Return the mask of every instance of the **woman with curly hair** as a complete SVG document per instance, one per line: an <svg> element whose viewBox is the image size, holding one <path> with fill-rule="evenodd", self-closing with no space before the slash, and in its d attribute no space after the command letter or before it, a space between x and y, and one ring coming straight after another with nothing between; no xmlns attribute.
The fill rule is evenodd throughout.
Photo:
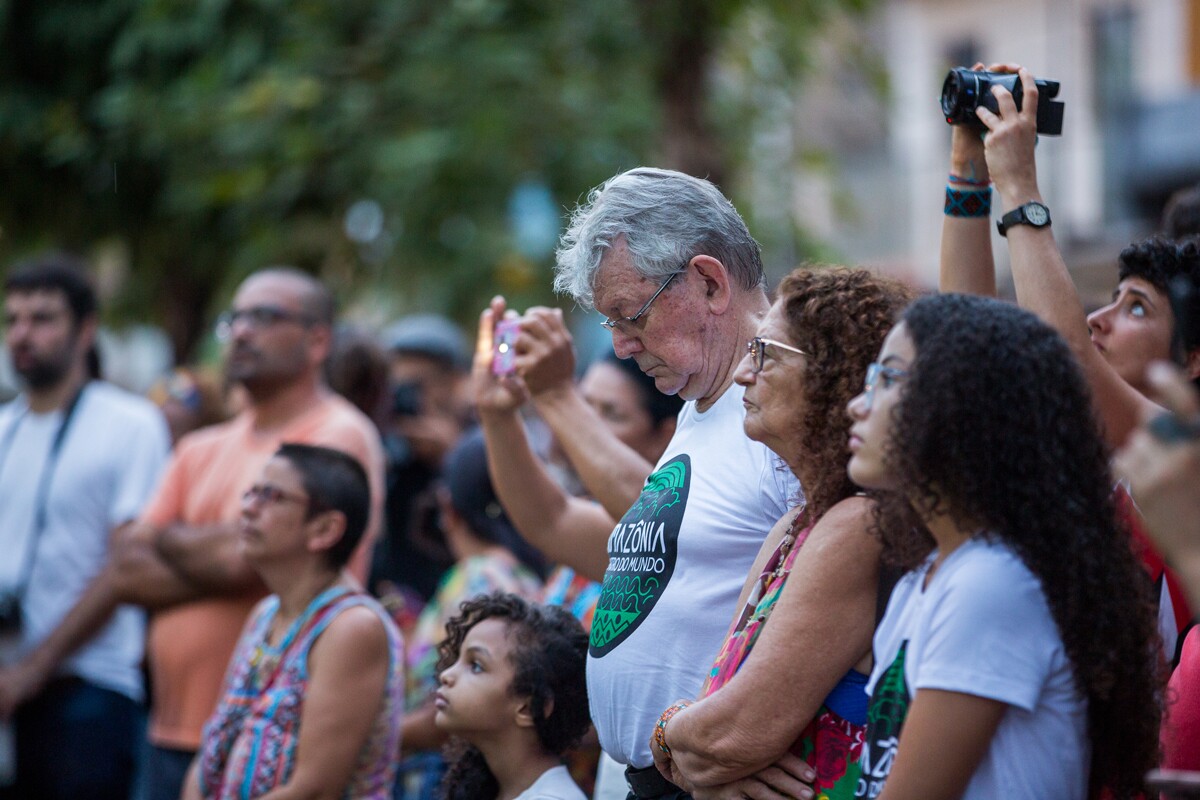
<svg viewBox="0 0 1200 800"><path fill-rule="evenodd" d="M447 637L439 647L440 687L435 697L437 727L459 738L459 748L444 779L442 796L449 800L585 800L560 759L563 753L578 743L590 724L585 677L587 637L577 619L560 607L532 605L516 595L497 592L462 604L460 614L447 623Z"/></svg>
<svg viewBox="0 0 1200 800"><path fill-rule="evenodd" d="M1161 697L1160 660L1151 588L1116 521L1106 454L1083 376L1064 340L1030 313L992 299L942 294L917 301L889 335L860 395L851 402L850 475L855 482L878 493L878 524L885 555L911 571L898 583L874 640L875 663L867 689L871 696L859 796L889 800L908 798L1095 797L1104 789L1119 799L1138 794L1145 771L1155 766Z"/></svg>
<svg viewBox="0 0 1200 800"><path fill-rule="evenodd" d="M852 798L858 781L855 763L866 717L865 683L880 586L878 541L870 536L871 504L846 475L848 428L844 407L862 385L868 364L912 294L905 286L857 268L797 269L780 283L778 298L762 322L733 378L745 388L745 434L775 451L799 477L807 502L785 514L764 542L739 601L739 611L696 703L677 703L662 714L651 745L659 769L671 781L695 796L798 796L805 760L813 769L817 797Z"/></svg>

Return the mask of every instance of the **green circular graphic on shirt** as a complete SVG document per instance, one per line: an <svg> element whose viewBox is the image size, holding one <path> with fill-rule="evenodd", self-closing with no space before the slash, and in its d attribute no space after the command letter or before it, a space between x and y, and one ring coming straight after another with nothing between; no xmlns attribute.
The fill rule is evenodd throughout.
<svg viewBox="0 0 1200 800"><path fill-rule="evenodd" d="M643 492L614 528L608 542L609 562L593 619L589 652L594 657L603 657L617 647L635 631L660 599L674 571L678 549L678 537L687 501L691 475L690 456L683 454L672 459L649 477Z"/></svg>

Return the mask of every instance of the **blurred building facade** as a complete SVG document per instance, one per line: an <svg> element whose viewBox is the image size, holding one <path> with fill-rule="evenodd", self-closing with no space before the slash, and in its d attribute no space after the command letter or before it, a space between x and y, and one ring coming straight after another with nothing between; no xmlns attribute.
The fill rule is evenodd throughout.
<svg viewBox="0 0 1200 800"><path fill-rule="evenodd" d="M1200 0L1006 0L885 0L869 22L837 25L826 40L819 76L804 88L796 108L795 141L830 152L831 169L797 168L790 204L798 222L852 262L872 265L935 286L950 130L937 107L941 85L948 68L980 61L1015 61L1063 84L1058 98L1067 104L1063 137L1043 137L1038 148L1039 181L1054 218L1056 236L1088 302L1099 303L1115 283L1114 260L1122 245L1154 230L1163 203L1173 190L1200 180ZM886 74L886 91L864 91L872 68ZM997 242L997 262L1002 288L1007 278L1006 252Z"/></svg>

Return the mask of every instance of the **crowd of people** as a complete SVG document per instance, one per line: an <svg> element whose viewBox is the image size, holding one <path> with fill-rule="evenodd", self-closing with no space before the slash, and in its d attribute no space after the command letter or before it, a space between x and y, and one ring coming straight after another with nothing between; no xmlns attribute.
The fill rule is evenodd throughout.
<svg viewBox="0 0 1200 800"><path fill-rule="evenodd" d="M244 279L216 330L226 346L223 379L180 368L143 399L105 383L95 348L98 305L83 263L55 254L16 266L4 281L6 344L24 388L0 413L0 732L0 800L311 798L378 800L634 800L822 798L1127 798L1200 793L1200 636L1191 627L1200 581L1200 192L1176 196L1160 233L1122 251L1113 302L1087 315L1057 246L1035 171L1037 85L1017 64L988 67L1020 74L1024 104L996 88L998 113L978 111L987 133L952 129L938 293L925 293L860 267L802 266L768 288L759 247L730 201L710 182L665 169L633 168L596 187L573 213L557 250L555 289L604 316L614 351L578 375L573 339L557 308L510 309L500 296L481 312L474 352L458 327L434 314L404 318L378 336L337 324L332 291L313 276L287 267L268 267ZM997 300L992 244L993 193L1010 256L1016 303Z"/></svg>

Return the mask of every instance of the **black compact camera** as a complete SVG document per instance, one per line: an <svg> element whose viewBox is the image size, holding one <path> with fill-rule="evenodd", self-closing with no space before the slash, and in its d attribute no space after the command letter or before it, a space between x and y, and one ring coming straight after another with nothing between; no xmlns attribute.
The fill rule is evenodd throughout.
<svg viewBox="0 0 1200 800"><path fill-rule="evenodd" d="M964 67L958 67L949 72L944 82L941 97L941 108L948 123L952 125L964 125L981 130L987 129L976 115L975 110L981 105L998 115L999 111L997 100L990 90L995 86L1002 86L1011 93L1018 111L1022 108L1023 88L1018 74L968 70ZM1055 100L1061 85L1056 81L1037 79L1035 83L1038 89L1037 133L1047 135L1061 135L1065 103Z"/></svg>
<svg viewBox="0 0 1200 800"><path fill-rule="evenodd" d="M392 391L391 415L395 417L413 417L421 415L423 408L422 385L414 380L397 384Z"/></svg>
<svg viewBox="0 0 1200 800"><path fill-rule="evenodd" d="M18 593L10 590L0 590L0 636L6 636L18 634L22 627L22 614L20 597Z"/></svg>

